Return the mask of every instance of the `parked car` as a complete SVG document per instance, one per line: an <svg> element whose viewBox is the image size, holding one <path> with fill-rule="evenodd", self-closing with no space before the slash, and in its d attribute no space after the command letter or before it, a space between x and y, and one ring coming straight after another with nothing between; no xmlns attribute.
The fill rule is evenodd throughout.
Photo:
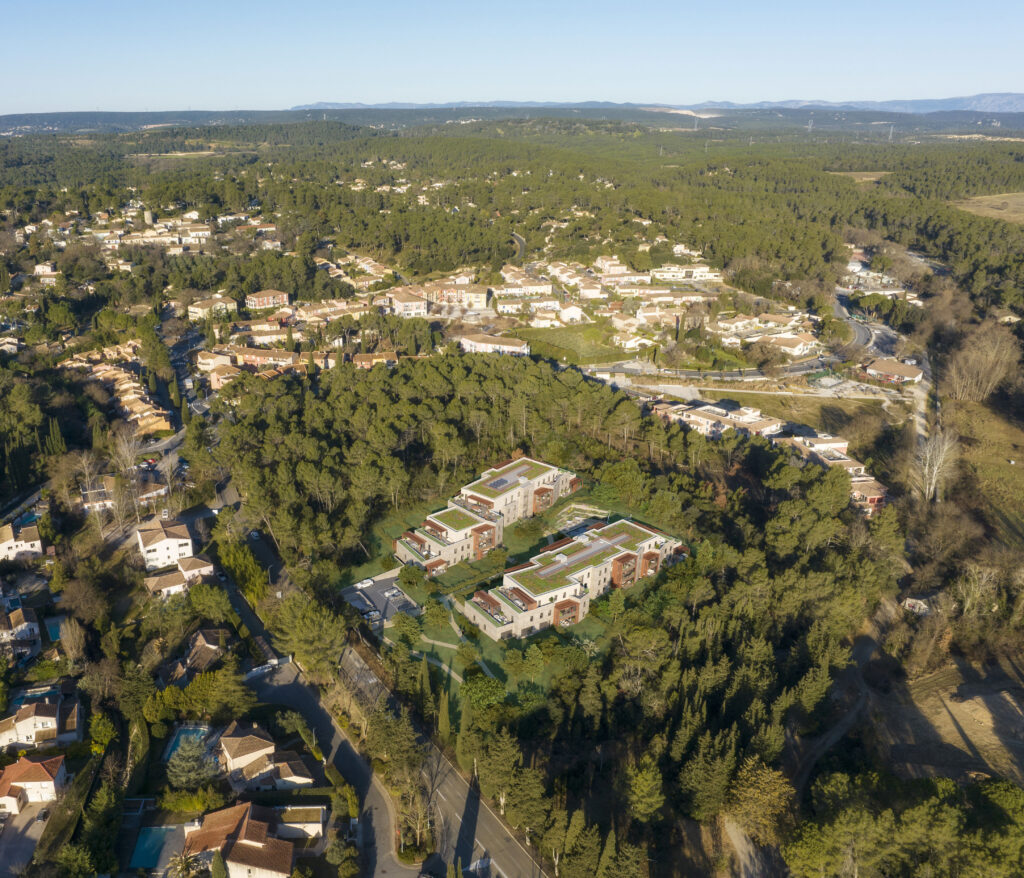
<svg viewBox="0 0 1024 878"><path fill-rule="evenodd" d="M50 814L49 810L44 808L38 814L36 818L36 822L45 822L49 818Z"/></svg>
<svg viewBox="0 0 1024 878"><path fill-rule="evenodd" d="M223 570L217 570L216 575L217 579L223 582L227 581L227 577Z"/></svg>
<svg viewBox="0 0 1024 878"><path fill-rule="evenodd" d="M260 533L256 530L252 530L249 535L250 539L254 541L259 541L261 537L260 538Z"/></svg>

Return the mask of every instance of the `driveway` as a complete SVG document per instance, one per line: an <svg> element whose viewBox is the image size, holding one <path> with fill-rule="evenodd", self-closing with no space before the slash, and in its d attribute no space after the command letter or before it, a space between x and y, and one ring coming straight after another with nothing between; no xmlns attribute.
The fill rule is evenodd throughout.
<svg viewBox="0 0 1024 878"><path fill-rule="evenodd" d="M11 815L0 834L0 878L14 878L21 873L22 868L31 861L44 827L46 823L36 821L36 817L43 806L38 804L30 804L18 815Z"/></svg>

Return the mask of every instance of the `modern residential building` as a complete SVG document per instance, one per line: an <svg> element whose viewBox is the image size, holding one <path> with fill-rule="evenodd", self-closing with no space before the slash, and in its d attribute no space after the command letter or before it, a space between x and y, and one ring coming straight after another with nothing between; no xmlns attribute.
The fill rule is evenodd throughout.
<svg viewBox="0 0 1024 878"><path fill-rule="evenodd" d="M450 500L448 507L427 517L422 526L406 532L394 542L394 551L398 561L422 567L431 575L438 575L459 562L479 560L492 549L502 544L505 528L508 524L546 511L560 498L576 491L579 482L573 473L524 457L485 472L481 478L462 489L460 494Z"/></svg>
<svg viewBox="0 0 1024 878"><path fill-rule="evenodd" d="M255 293L247 294L245 298L245 305L248 310L264 310L277 307L287 306L289 303L289 294L278 290L270 289L266 289Z"/></svg>
<svg viewBox="0 0 1024 878"><path fill-rule="evenodd" d="M706 265L686 265L666 264L659 268L651 270L650 274L653 281L675 282L720 282L722 278L721 272L711 269Z"/></svg>
<svg viewBox="0 0 1024 878"><path fill-rule="evenodd" d="M176 520L165 521L157 519L148 519L141 524L137 532L138 545L147 570L155 570L178 564L179 559L192 557L194 547L186 524Z"/></svg>
<svg viewBox="0 0 1024 878"><path fill-rule="evenodd" d="M479 479L462 488L459 495L462 501L473 509L478 509L500 514L506 527L518 520L545 512L559 499L576 491L581 483L574 473L528 457L520 457L506 462L486 471Z"/></svg>
<svg viewBox="0 0 1024 878"><path fill-rule="evenodd" d="M530 354L529 344L526 340L508 337L502 337L481 333L474 333L463 336L459 339L459 344L463 351L470 353L488 353L507 354L517 356L526 356Z"/></svg>
<svg viewBox="0 0 1024 878"><path fill-rule="evenodd" d="M46 803L55 801L67 786L68 778L64 763L64 755L48 758L22 756L17 762L0 772L0 811L18 815L29 803Z"/></svg>
<svg viewBox="0 0 1024 878"><path fill-rule="evenodd" d="M874 359L866 365L865 370L868 375L876 379L896 384L911 383L919 383L923 377L923 370L914 365L892 359Z"/></svg>
<svg viewBox="0 0 1024 878"><path fill-rule="evenodd" d="M16 529L12 524L0 525L0 561L25 561L42 556L43 550L41 538L37 527L33 525Z"/></svg>
<svg viewBox="0 0 1024 878"><path fill-rule="evenodd" d="M505 571L502 584L487 591L479 590L459 607L466 617L494 640L525 637L551 626L564 627L578 623L587 615L592 601L614 588L626 588L645 577L655 574L683 552L680 541L645 525L626 520L598 526L577 537L559 541L526 563Z"/></svg>
<svg viewBox="0 0 1024 878"><path fill-rule="evenodd" d="M726 431L733 430L745 436L770 436L781 432L785 422L780 419L764 416L759 409L720 402L715 404L698 401L692 401L683 403L660 403L653 406L652 412L668 421L682 423L709 438L720 438Z"/></svg>
<svg viewBox="0 0 1024 878"><path fill-rule="evenodd" d="M448 507L427 517L420 527L406 532L394 542L394 553L398 561L424 568L429 575L438 575L459 562L479 560L492 549L502 544L504 529L502 516L482 507L471 505L460 497L451 499Z"/></svg>

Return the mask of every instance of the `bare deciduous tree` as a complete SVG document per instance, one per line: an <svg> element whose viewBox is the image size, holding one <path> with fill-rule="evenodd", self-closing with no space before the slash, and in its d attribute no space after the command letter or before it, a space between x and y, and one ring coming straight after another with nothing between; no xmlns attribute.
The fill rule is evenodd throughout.
<svg viewBox="0 0 1024 878"><path fill-rule="evenodd" d="M927 503L941 499L943 490L957 460L958 438L954 432L936 428L920 446L916 456L915 476L920 494Z"/></svg>
<svg viewBox="0 0 1024 878"><path fill-rule="evenodd" d="M83 660L85 656L85 645L86 639L85 628L75 618L67 618L60 625L60 641L66 655L75 664Z"/></svg>
<svg viewBox="0 0 1024 878"><path fill-rule="evenodd" d="M1015 338L1004 328L994 324L987 324L969 335L950 359L945 377L946 392L955 400L985 401L1017 365L1020 355L1019 347Z"/></svg>

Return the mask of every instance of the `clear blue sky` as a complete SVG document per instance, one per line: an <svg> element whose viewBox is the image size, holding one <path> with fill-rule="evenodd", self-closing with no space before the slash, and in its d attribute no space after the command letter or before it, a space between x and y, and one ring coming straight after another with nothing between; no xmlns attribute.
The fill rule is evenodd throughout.
<svg viewBox="0 0 1024 878"><path fill-rule="evenodd" d="M521 100L693 103L705 100L874 99L945 97L992 91L1024 91L1024 67L1020 41L1024 28L1024 1L982 0L971 3L917 0L758 0L611 2L604 0L523 0L505 3L484 0L292 0L288 2L198 0L0 0L0 23L5 34L0 113L86 110L277 109L319 101L343 102Z"/></svg>

